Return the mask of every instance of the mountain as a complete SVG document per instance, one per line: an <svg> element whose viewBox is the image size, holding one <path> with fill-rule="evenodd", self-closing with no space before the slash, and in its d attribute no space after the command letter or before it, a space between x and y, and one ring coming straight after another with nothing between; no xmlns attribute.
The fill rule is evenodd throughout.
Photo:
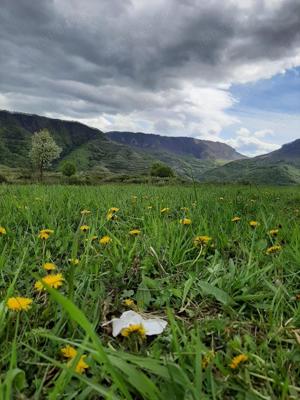
<svg viewBox="0 0 300 400"><path fill-rule="evenodd" d="M187 156L202 160L213 160L222 162L227 161L242 159L246 157L236 151L228 145L223 143L206 140L201 140L189 137L175 137L163 136L155 134L151 134L113 131L106 134L112 140L119 143L127 145L135 149L139 149L151 153L165 152L175 154L182 156Z"/></svg>
<svg viewBox="0 0 300 400"><path fill-rule="evenodd" d="M207 170L227 161L243 157L230 147L224 144L187 138L175 138L137 133L110 132L106 134L99 130L74 121L67 121L35 115L5 111L0 111L0 165L11 167L27 168L31 165L28 155L31 144L31 138L34 132L47 128L57 143L62 149L61 157L53 166L58 169L64 160L73 160L77 166L78 170L91 170L96 168L108 173L122 173L135 175L148 173L151 164L156 161L163 161L172 167L180 176L187 177L193 175L196 179ZM134 144L130 139L134 139Z"/></svg>
<svg viewBox="0 0 300 400"><path fill-rule="evenodd" d="M200 180L214 182L244 182L264 184L278 184L282 185L295 184L300 184L300 138L290 143L284 145L279 149L270 153L249 159L234 161L222 166L211 169L200 176Z"/></svg>

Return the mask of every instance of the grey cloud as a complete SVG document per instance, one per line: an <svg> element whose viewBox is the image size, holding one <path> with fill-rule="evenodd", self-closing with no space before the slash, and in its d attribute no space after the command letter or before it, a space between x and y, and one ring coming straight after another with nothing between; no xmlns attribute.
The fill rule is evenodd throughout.
<svg viewBox="0 0 300 400"><path fill-rule="evenodd" d="M152 2L141 0L29 0L2 0L0 16L0 92L14 108L23 107L22 111L30 111L44 113L56 113L78 117L93 115L144 112L150 109L157 110L174 109L175 119L184 120L195 117L194 113L176 114L176 108L179 102L188 102L184 97L175 99L186 82L200 86L216 87L221 83L232 83L233 72L242 64L259 62L264 60L283 59L294 54L299 49L300 15L300 4L298 0L286 0L278 7L265 7L262 0L253 0L251 7L244 9L239 7L239 2L214 0L203 2L196 0L165 0ZM170 125L170 121L158 121L154 125L161 127Z"/></svg>

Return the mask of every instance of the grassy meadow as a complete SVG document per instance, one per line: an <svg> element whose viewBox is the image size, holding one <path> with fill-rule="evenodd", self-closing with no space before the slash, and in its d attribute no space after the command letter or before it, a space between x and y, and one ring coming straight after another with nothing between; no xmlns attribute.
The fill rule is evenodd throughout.
<svg viewBox="0 0 300 400"><path fill-rule="evenodd" d="M94 187L0 185L0 366L0 399L77 399L147 399L151 400L248 399L300 399L300 188L239 187L204 185L195 187L165 186L106 185ZM162 334L144 337L137 332L113 337L109 321L130 308L147 317L157 316L169 322ZM27 303L11 300L17 297L29 299Z"/></svg>

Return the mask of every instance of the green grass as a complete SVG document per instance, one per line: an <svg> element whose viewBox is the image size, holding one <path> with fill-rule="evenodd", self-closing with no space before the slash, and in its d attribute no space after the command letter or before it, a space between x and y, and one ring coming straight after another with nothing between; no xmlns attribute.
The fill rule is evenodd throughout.
<svg viewBox="0 0 300 400"><path fill-rule="evenodd" d="M199 187L166 187L105 185L100 187L26 186L1 185L0 190L0 225L6 228L7 234L0 237L0 399L172 399L298 399L300 395L300 303L296 296L300 294L299 278L300 242L300 190L296 188L257 188L204 185ZM168 319L168 326L162 334L141 342L134 338L112 337L109 325L101 326L127 309L121 302L127 298L134 299L138 311ZM46 274L42 267L43 262L53 262L65 279L63 286L38 293L34 288L35 281ZM7 299L13 295L33 298L31 310L17 313L6 308ZM59 350L69 343L78 350L78 356L70 367L62 357ZM207 235L213 238L210 246L196 248L192 241L196 235ZM82 354L86 354L87 372L80 375L75 372L75 365ZM249 358L235 369L229 367L232 358L243 353ZM111 206L120 208L117 221L106 221L106 213ZM90 238L95 235L99 237L109 235L113 240L106 248ZM38 238L39 229L51 228L55 232L44 242ZM275 243L282 243L280 254L266 255L266 249ZM278 238L271 238L267 231L280 226ZM181 226L179 220L184 217L191 218L191 226ZM134 238L127 233L134 228L139 228L142 234ZM79 228L83 223L91 226L88 234L82 234ZM261 223L257 229L250 229L249 220L256 220ZM78 258L81 262L75 266L70 264L69 258ZM160 208L170 207L169 215L161 215ZM232 216L241 216L241 222L231 223ZM81 216L82 209L90 209L91 215Z"/></svg>

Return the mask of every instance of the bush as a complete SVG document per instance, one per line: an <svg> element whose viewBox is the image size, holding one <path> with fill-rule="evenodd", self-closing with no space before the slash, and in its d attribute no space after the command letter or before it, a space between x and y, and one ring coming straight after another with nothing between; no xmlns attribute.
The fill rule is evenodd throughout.
<svg viewBox="0 0 300 400"><path fill-rule="evenodd" d="M165 164L161 163L154 163L151 168L150 174L152 175L150 176L160 177L164 178L165 177L173 177L174 175L172 168Z"/></svg>
<svg viewBox="0 0 300 400"><path fill-rule="evenodd" d="M6 177L4 175L0 174L0 184L3 183L7 183L8 181Z"/></svg>
<svg viewBox="0 0 300 400"><path fill-rule="evenodd" d="M69 161L67 162L65 162L62 167L62 172L64 176L70 177L76 173L76 165Z"/></svg>

